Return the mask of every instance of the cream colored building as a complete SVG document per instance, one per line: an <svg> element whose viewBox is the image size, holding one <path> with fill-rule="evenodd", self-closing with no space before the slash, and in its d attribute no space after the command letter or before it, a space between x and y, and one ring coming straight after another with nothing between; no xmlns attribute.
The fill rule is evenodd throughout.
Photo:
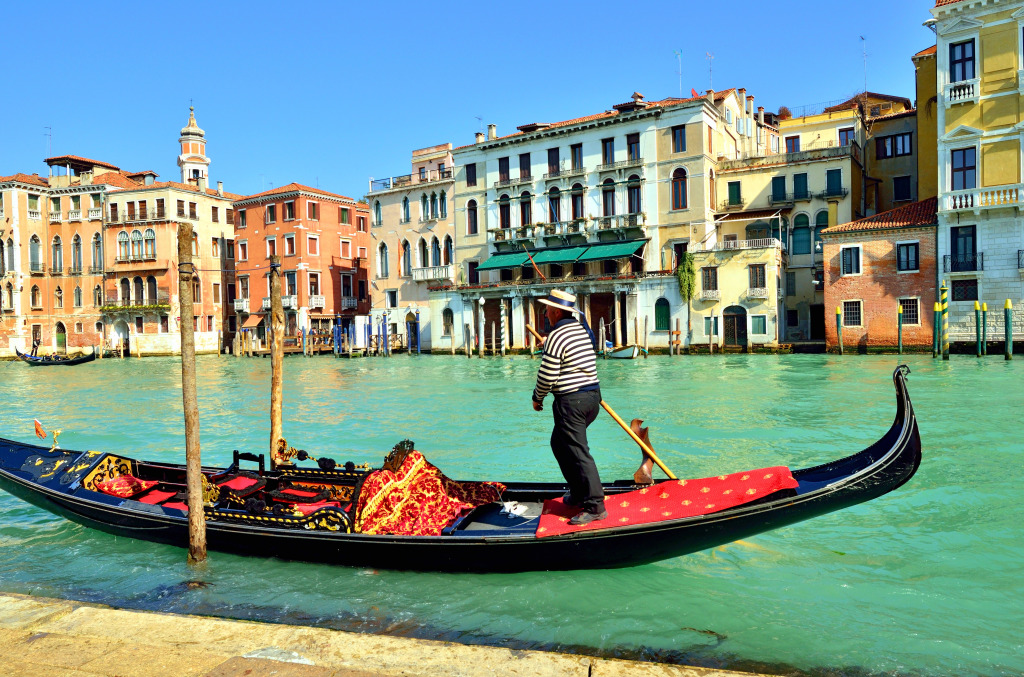
<svg viewBox="0 0 1024 677"><path fill-rule="evenodd" d="M455 242L453 199L454 173L451 144L446 143L412 151L412 173L383 179L370 179L370 190L366 197L371 209L372 268L371 272L371 320L376 327L382 321L387 324L390 337L396 337L401 346L415 350L418 339L422 350L451 348L453 323L451 312L432 313L428 297L429 288L451 286L453 282Z"/></svg>

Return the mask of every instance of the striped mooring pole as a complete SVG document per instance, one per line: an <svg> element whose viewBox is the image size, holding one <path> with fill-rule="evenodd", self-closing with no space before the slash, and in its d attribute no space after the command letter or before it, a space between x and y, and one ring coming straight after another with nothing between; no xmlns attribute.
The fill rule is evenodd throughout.
<svg viewBox="0 0 1024 677"><path fill-rule="evenodd" d="M975 301L974 304L976 327L976 357L980 358L982 356L981 341L981 310L979 301Z"/></svg>
<svg viewBox="0 0 1024 677"><path fill-rule="evenodd" d="M1011 360L1013 351L1012 334L1012 304L1010 299L1006 299L1004 309L1004 325L1005 347L1005 360Z"/></svg>
<svg viewBox="0 0 1024 677"><path fill-rule="evenodd" d="M982 355L987 355L987 302L982 302Z"/></svg>
<svg viewBox="0 0 1024 677"><path fill-rule="evenodd" d="M940 289L941 316L942 322L942 360L949 360L949 339L948 316L948 288L944 280Z"/></svg>
<svg viewBox="0 0 1024 677"><path fill-rule="evenodd" d="M418 309L416 312L416 333L417 355L421 354L421 341L420 318L420 312Z"/></svg>
<svg viewBox="0 0 1024 677"><path fill-rule="evenodd" d="M898 354L902 354L903 350L903 323L904 319L903 308L902 304L898 304Z"/></svg>
<svg viewBox="0 0 1024 677"><path fill-rule="evenodd" d="M938 357L940 348L939 347L939 337L941 318L940 304L935 301L933 311L933 359Z"/></svg>
<svg viewBox="0 0 1024 677"><path fill-rule="evenodd" d="M836 306L836 321L838 345L840 355L843 355L844 351L843 345L842 324L842 317L841 306Z"/></svg>

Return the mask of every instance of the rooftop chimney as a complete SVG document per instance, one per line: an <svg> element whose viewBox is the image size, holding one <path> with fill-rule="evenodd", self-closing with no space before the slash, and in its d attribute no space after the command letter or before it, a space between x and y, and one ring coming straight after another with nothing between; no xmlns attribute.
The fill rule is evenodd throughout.
<svg viewBox="0 0 1024 677"><path fill-rule="evenodd" d="M91 185L93 182L94 173L90 170L91 171L85 171L80 174L80 181L81 185Z"/></svg>
<svg viewBox="0 0 1024 677"><path fill-rule="evenodd" d="M475 143L479 144L484 142L485 138L485 134L482 132L477 132L475 135Z"/></svg>
<svg viewBox="0 0 1024 677"><path fill-rule="evenodd" d="M758 117L758 123L762 125L764 125L764 107L760 105L757 109Z"/></svg>
<svg viewBox="0 0 1024 677"><path fill-rule="evenodd" d="M217 185L217 193L220 197L224 195L223 186L223 182L218 180Z"/></svg>
<svg viewBox="0 0 1024 677"><path fill-rule="evenodd" d="M705 96L706 100L713 105L714 103L714 99L715 91L712 89L707 89Z"/></svg>
<svg viewBox="0 0 1024 677"><path fill-rule="evenodd" d="M496 124L489 124L487 128L487 140L493 140L497 138L497 129Z"/></svg>
<svg viewBox="0 0 1024 677"><path fill-rule="evenodd" d="M746 103L745 104L746 98L746 88L738 88L738 97L740 101L741 106L745 107ZM746 108L743 109L746 111Z"/></svg>
<svg viewBox="0 0 1024 677"><path fill-rule="evenodd" d="M197 184L200 190L201 191L205 192L207 188L207 178L202 176L198 178Z"/></svg>

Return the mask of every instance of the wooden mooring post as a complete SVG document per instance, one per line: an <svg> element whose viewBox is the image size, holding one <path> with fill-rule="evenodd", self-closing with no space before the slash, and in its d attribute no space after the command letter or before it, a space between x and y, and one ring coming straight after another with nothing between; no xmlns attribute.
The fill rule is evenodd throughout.
<svg viewBox="0 0 1024 677"><path fill-rule="evenodd" d="M275 470L278 462L277 450L283 434L282 416L283 378L283 347L284 317L281 294L281 260L279 255L272 255L270 259L269 281L271 305L270 312L271 349L270 351L272 376L271 380L270 429L270 468Z"/></svg>
<svg viewBox="0 0 1024 677"><path fill-rule="evenodd" d="M496 322L492 321L491 326L491 342L490 347L491 355L493 356L497 355L496 344L496 334L495 323Z"/></svg>
<svg viewBox="0 0 1024 677"><path fill-rule="evenodd" d="M183 407L184 415L186 451L186 476L189 534L189 545L187 558L188 564L198 564L207 560L207 553L203 489L202 485L201 458L197 396L193 296L193 277L194 273L192 259L193 227L190 222L178 223L178 257L181 355Z"/></svg>
<svg viewBox="0 0 1024 677"><path fill-rule="evenodd" d="M599 350L602 355L607 359L607 349L605 341L605 324L604 317L600 317L599 329L600 335L598 343L599 343Z"/></svg>
<svg viewBox="0 0 1024 677"><path fill-rule="evenodd" d="M645 315L644 322L644 341L643 345L644 351L644 358L646 359L649 355L649 341L648 320L648 316Z"/></svg>
<svg viewBox="0 0 1024 677"><path fill-rule="evenodd" d="M464 323L464 341L465 351L467 359L471 359L472 354L471 345L471 325L468 323Z"/></svg>

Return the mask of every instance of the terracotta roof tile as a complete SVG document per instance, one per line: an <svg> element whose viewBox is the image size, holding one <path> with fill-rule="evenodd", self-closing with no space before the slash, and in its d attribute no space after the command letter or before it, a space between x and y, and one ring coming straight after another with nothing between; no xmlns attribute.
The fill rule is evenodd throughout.
<svg viewBox="0 0 1024 677"><path fill-rule="evenodd" d="M278 194L294 192L300 191L319 194L328 197L355 202L352 198L320 189L307 186L293 182L286 185L256 194L245 196L238 196L238 199L242 199L246 200Z"/></svg>
<svg viewBox="0 0 1024 677"><path fill-rule="evenodd" d="M937 47L938 46L934 45L921 51L915 54L914 57L918 57L930 55L937 53Z"/></svg>
<svg viewBox="0 0 1024 677"><path fill-rule="evenodd" d="M202 192L198 186L173 181L157 182L147 184L128 177L133 176L140 176L146 173L137 173L129 175L121 172L110 172L99 175L94 178L94 183L111 185L124 190L144 190L166 188L172 188L197 193ZM208 188L204 192L210 197L223 197L232 200L238 200L243 196L225 191L222 196L214 189Z"/></svg>
<svg viewBox="0 0 1024 677"><path fill-rule="evenodd" d="M48 181L37 174L30 175L22 173L16 173L9 176L0 176L0 182L18 182L41 186L42 187L49 187Z"/></svg>
<svg viewBox="0 0 1024 677"><path fill-rule="evenodd" d="M117 188L128 189L138 188L141 184L139 182L129 178L120 172L108 172L94 176L93 181L94 184L104 184L113 186Z"/></svg>
<svg viewBox="0 0 1024 677"><path fill-rule="evenodd" d="M935 8L936 7L944 6L954 4L962 0L936 0Z"/></svg>
<svg viewBox="0 0 1024 677"><path fill-rule="evenodd" d="M865 98L880 99L894 102L903 103L905 107L910 108L912 104L908 98L872 92L862 92L841 103L834 106L830 106L823 109L824 113L836 112L857 107L860 102Z"/></svg>
<svg viewBox="0 0 1024 677"><path fill-rule="evenodd" d="M915 116L917 112L916 108L904 111L871 118L871 123L905 117Z"/></svg>
<svg viewBox="0 0 1024 677"><path fill-rule="evenodd" d="M827 235L851 232L914 227L937 225L937 197L932 197L927 199L902 206L870 217L824 229L822 233Z"/></svg>
<svg viewBox="0 0 1024 677"><path fill-rule="evenodd" d="M75 162L110 168L110 169L117 170L120 168L109 163L73 155L64 155L47 158L43 161L49 165L58 164L62 161L68 160Z"/></svg>
<svg viewBox="0 0 1024 677"><path fill-rule="evenodd" d="M160 175L151 170L144 170L146 171L132 172L125 172L124 175L130 177L140 177L145 175L150 174L154 176L158 176Z"/></svg>

